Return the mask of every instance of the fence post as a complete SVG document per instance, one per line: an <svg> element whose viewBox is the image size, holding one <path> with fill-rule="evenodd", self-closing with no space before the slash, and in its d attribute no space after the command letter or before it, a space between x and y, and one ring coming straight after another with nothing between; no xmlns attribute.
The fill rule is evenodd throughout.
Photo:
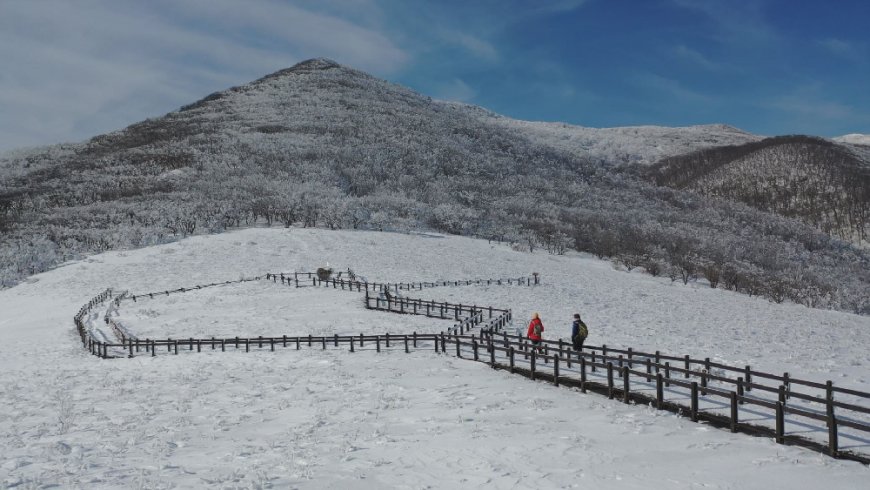
<svg viewBox="0 0 870 490"><path fill-rule="evenodd" d="M250 339L246 338L245 341L245 352L250 352Z"/></svg>
<svg viewBox="0 0 870 490"><path fill-rule="evenodd" d="M832 456L838 456L838 434L837 421L834 413L833 396L833 383L829 379L826 383L826 403L827 421L829 436L829 454Z"/></svg>
<svg viewBox="0 0 870 490"><path fill-rule="evenodd" d="M460 345L460 340L458 336L454 336L455 340L456 354L457 358L461 358Z"/></svg>
<svg viewBox="0 0 870 490"><path fill-rule="evenodd" d="M664 369L665 377L665 387L669 387L670 385L669 381L670 377L670 365L668 361L666 361L665 364L665 371Z"/></svg>
<svg viewBox="0 0 870 490"><path fill-rule="evenodd" d="M581 392L586 394L586 362L585 358L581 354L580 361L580 369L581 373L580 384Z"/></svg>
<svg viewBox="0 0 870 490"><path fill-rule="evenodd" d="M515 372L515 351L513 346L509 346L509 360L510 372L513 373Z"/></svg>
<svg viewBox="0 0 870 490"><path fill-rule="evenodd" d="M364 344L363 345L364 339L363 333L360 333L359 337L360 347L362 348Z"/></svg>
<svg viewBox="0 0 870 490"><path fill-rule="evenodd" d="M736 394L738 398L738 404L744 404L743 395L744 397L744 382L742 377L738 377L737 380L737 390Z"/></svg>
<svg viewBox="0 0 870 490"><path fill-rule="evenodd" d="M478 349L478 345L477 341L473 337L472 341L473 353L474 357L474 361L478 361L479 360Z"/></svg>
<svg viewBox="0 0 870 490"><path fill-rule="evenodd" d="M349 336L350 351L351 353L355 352L354 347L354 341L352 335L350 338Z"/></svg>
<svg viewBox="0 0 870 490"><path fill-rule="evenodd" d="M532 349L531 353L530 364L530 377L533 381L535 379L536 359L536 349Z"/></svg>
<svg viewBox="0 0 870 490"><path fill-rule="evenodd" d="M334 334L334 347L338 347L339 345L338 334Z"/></svg>
<svg viewBox="0 0 870 490"><path fill-rule="evenodd" d="M751 391L751 386L752 380L751 373L751 369L749 365L745 365L744 379L746 384L745 389L746 393L747 392Z"/></svg>
<svg viewBox="0 0 870 490"><path fill-rule="evenodd" d="M614 386L613 369L613 365L612 361L608 361L606 365L607 367L607 372L608 394L608 398L613 400L614 396Z"/></svg>
<svg viewBox="0 0 870 490"><path fill-rule="evenodd" d="M559 386L559 359L560 359L558 355L554 355L553 363L554 375L553 382L555 386Z"/></svg>
<svg viewBox="0 0 870 490"><path fill-rule="evenodd" d="M684 360L684 367L685 371L684 376L687 380L690 376L689 372L690 368L690 359L689 355L685 355Z"/></svg>
<svg viewBox="0 0 870 490"><path fill-rule="evenodd" d="M627 349L627 360L629 368L633 368L633 350L630 346Z"/></svg>
<svg viewBox="0 0 870 490"><path fill-rule="evenodd" d="M652 365L651 360L650 358L646 358L646 371L647 375L646 379L648 383L651 382Z"/></svg>
<svg viewBox="0 0 870 490"><path fill-rule="evenodd" d="M379 352L380 352L381 349L380 344L380 336L378 335L375 336L376 344L376 351Z"/></svg>
<svg viewBox="0 0 870 490"><path fill-rule="evenodd" d="M784 406L782 402L776 402L776 442L780 444L784 444Z"/></svg>
<svg viewBox="0 0 870 490"><path fill-rule="evenodd" d="M489 343L487 347L488 350L490 355L490 366L494 368L495 366L495 347L493 343L491 338L488 339Z"/></svg>
<svg viewBox="0 0 870 490"><path fill-rule="evenodd" d="M385 335L385 347L388 348L390 347L390 334L387 332Z"/></svg>
<svg viewBox="0 0 870 490"><path fill-rule="evenodd" d="M731 412L730 429L732 433L737 432L738 414L738 394L733 391L730 394L731 408Z"/></svg>
<svg viewBox="0 0 870 490"><path fill-rule="evenodd" d="M783 376L783 384L785 388L785 395L786 399L790 399L790 377L788 372L785 372Z"/></svg>
<svg viewBox="0 0 870 490"><path fill-rule="evenodd" d="M627 404L630 402L629 378L630 374L630 368L629 367L622 368L623 386L623 402Z"/></svg>
<svg viewBox="0 0 870 490"><path fill-rule="evenodd" d="M270 338L270 349L273 353L275 349L275 339L271 337Z"/></svg>
<svg viewBox="0 0 870 490"><path fill-rule="evenodd" d="M591 352L591 360L590 358L591 364L591 372L596 372L596 364L595 366L596 360L595 351L594 348Z"/></svg>
<svg viewBox="0 0 870 490"><path fill-rule="evenodd" d="M698 421L698 383L694 381L691 384L691 406L690 411L691 419L694 423Z"/></svg>
<svg viewBox="0 0 870 490"><path fill-rule="evenodd" d="M663 408L663 377L661 373L656 373L656 408L660 410Z"/></svg>
<svg viewBox="0 0 870 490"><path fill-rule="evenodd" d="M415 330L412 334L413 338L413 347L416 348L417 348L417 334Z"/></svg>
<svg viewBox="0 0 870 490"><path fill-rule="evenodd" d="M404 337L404 342L405 352L408 353L409 353L409 344L408 337L406 334Z"/></svg>
<svg viewBox="0 0 870 490"><path fill-rule="evenodd" d="M221 339L221 351L224 352L225 352L225 339Z"/></svg>

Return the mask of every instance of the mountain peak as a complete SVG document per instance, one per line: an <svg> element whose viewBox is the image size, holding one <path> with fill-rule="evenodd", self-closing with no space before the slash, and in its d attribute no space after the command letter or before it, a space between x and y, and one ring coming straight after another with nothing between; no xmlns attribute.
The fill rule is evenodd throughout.
<svg viewBox="0 0 870 490"><path fill-rule="evenodd" d="M313 72L338 68L346 68L333 60L325 58L313 58L298 63L289 68L283 69L263 77L257 81L267 80L282 77L287 75Z"/></svg>

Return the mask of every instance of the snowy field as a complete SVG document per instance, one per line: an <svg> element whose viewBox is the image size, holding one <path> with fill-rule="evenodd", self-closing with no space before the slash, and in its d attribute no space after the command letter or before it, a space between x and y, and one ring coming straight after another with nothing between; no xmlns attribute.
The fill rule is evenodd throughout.
<svg viewBox="0 0 870 490"><path fill-rule="evenodd" d="M252 229L127 252L112 252L65 265L0 294L0 387L4 408L0 413L0 488L534 488L866 488L870 469L858 463L835 460L808 450L695 424L676 415L526 379L476 363L424 351L325 350L315 349L190 354L101 361L83 351L71 319L81 305L106 287L143 293L284 271L311 270L328 262L338 270L350 267L371 281L424 281L525 276L539 271L543 284L535 288L508 286L437 288L411 293L413 297L512 308L518 325L536 311L542 315L548 338L568 337L571 314L579 310L590 328L590 343L682 354L771 371L870 392L870 318L785 304L779 305L697 284L688 286L638 273L626 273L587 256L554 256L516 252L504 245L457 237L300 229ZM138 337L411 332L443 330L453 322L364 310L360 294L255 281L122 304L119 319ZM867 444L843 439L842 444L867 452Z"/></svg>

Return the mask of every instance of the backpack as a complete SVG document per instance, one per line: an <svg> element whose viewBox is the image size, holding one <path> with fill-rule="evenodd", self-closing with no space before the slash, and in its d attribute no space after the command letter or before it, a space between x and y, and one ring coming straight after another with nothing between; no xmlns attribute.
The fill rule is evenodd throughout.
<svg viewBox="0 0 870 490"><path fill-rule="evenodd" d="M581 321L579 325L578 333L580 336L584 338L588 336L588 329L586 325Z"/></svg>
<svg viewBox="0 0 870 490"><path fill-rule="evenodd" d="M534 326L533 331L536 336L540 336L540 335L542 331L542 325L539 323L538 323Z"/></svg>

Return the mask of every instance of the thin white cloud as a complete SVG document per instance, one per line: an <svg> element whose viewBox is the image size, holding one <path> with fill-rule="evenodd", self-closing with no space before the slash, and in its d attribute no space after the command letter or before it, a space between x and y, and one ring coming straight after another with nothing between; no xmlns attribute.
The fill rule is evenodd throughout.
<svg viewBox="0 0 870 490"><path fill-rule="evenodd" d="M663 96L684 103L692 103L696 104L701 103L708 104L714 102L713 98L705 94L686 87L679 81L656 74L647 72L641 72L635 76L634 83L642 89L651 89Z"/></svg>
<svg viewBox="0 0 870 490"><path fill-rule="evenodd" d="M435 98L445 100L463 102L468 102L474 99L477 94L477 91L462 80L458 78L454 78L448 82L443 83L436 86Z"/></svg>
<svg viewBox="0 0 870 490"><path fill-rule="evenodd" d="M678 45L673 50L674 54L678 57L691 63L696 66L711 72L716 72L723 69L723 65L713 61L698 51L690 48L684 45Z"/></svg>
<svg viewBox="0 0 870 490"><path fill-rule="evenodd" d="M861 64L866 63L867 59L865 55L864 49L860 46L844 40L836 38L828 38L818 41L818 44L828 52L840 58L856 63Z"/></svg>
<svg viewBox="0 0 870 490"><path fill-rule="evenodd" d="M670 0L674 5L700 13L710 21L716 28L709 33L710 38L728 46L742 46L757 49L778 44L781 38L772 26L766 21L762 12L762 7L768 2L764 0L731 0L727 1L713 0Z"/></svg>
<svg viewBox="0 0 870 490"><path fill-rule="evenodd" d="M542 13L549 14L570 12L579 8L588 2L588 0L553 0L555 1L543 2L535 7L533 11L536 13Z"/></svg>
<svg viewBox="0 0 870 490"><path fill-rule="evenodd" d="M459 45L467 51L477 58L487 61L493 62L499 60L499 54L497 50L492 44L477 37L465 33L457 32L452 32L445 35L448 41Z"/></svg>
<svg viewBox="0 0 870 490"><path fill-rule="evenodd" d="M825 93L824 87L819 84L809 84L794 89L789 93L773 99L767 104L768 106L790 114L794 117L816 120L820 119L830 121L853 119L856 115L852 107L838 101L830 99Z"/></svg>

